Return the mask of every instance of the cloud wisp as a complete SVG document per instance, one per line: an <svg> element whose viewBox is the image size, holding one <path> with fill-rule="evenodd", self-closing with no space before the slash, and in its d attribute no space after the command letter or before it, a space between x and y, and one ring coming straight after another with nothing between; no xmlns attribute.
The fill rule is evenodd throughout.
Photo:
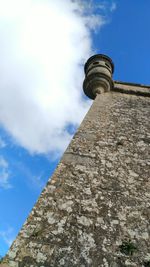
<svg viewBox="0 0 150 267"><path fill-rule="evenodd" d="M0 138L0 149L5 148L7 145L3 138L1 136Z"/></svg>
<svg viewBox="0 0 150 267"><path fill-rule="evenodd" d="M10 247L15 237L14 233L14 229L11 227L9 227L5 230L0 230L0 238L6 243L8 247Z"/></svg>
<svg viewBox="0 0 150 267"><path fill-rule="evenodd" d="M83 63L92 54L91 30L102 26L105 22L104 17L98 14L89 14L90 11L85 6L81 5L82 1L60 0L21 0L0 0L0 100L0 123L11 135L14 141L32 153L62 152L68 143L71 137L66 128L70 124L76 126L80 123L90 104L89 101L85 101L82 96Z"/></svg>
<svg viewBox="0 0 150 267"><path fill-rule="evenodd" d="M3 156L0 156L0 188L7 189L12 187L9 180L10 179L9 166L8 162L5 160Z"/></svg>

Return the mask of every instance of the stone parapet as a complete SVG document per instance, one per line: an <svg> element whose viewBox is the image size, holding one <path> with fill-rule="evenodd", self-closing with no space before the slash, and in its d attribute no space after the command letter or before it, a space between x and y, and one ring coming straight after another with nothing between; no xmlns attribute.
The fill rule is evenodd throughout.
<svg viewBox="0 0 150 267"><path fill-rule="evenodd" d="M141 96L150 97L150 85L148 86L141 84L131 83L116 81L114 81L114 85L113 90L114 91L122 93L137 95Z"/></svg>

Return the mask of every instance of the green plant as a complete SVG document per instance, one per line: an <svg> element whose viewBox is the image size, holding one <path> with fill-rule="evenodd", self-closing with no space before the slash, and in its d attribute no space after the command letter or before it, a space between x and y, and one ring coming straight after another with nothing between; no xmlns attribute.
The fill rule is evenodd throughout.
<svg viewBox="0 0 150 267"><path fill-rule="evenodd" d="M130 241L132 240L125 240L125 242L124 240L120 246L119 246L121 253L125 254L126 255L131 255L129 256L133 255L133 254L137 249L137 248L133 242Z"/></svg>
<svg viewBox="0 0 150 267"><path fill-rule="evenodd" d="M31 237L35 238L39 236L41 233L42 235L42 229L37 230L36 228L33 233L32 232Z"/></svg>
<svg viewBox="0 0 150 267"><path fill-rule="evenodd" d="M146 261L144 263L144 267L150 267L150 260Z"/></svg>

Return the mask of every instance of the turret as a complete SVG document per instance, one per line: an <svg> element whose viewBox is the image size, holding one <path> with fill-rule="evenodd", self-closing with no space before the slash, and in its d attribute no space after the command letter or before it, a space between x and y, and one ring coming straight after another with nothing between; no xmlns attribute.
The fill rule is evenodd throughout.
<svg viewBox="0 0 150 267"><path fill-rule="evenodd" d="M95 99L96 95L105 92L110 91L113 87L113 83L112 76L114 69L114 65L112 61L108 56L102 54L98 54L89 58L86 63L85 66L84 71L85 69L85 79L83 84L83 88L84 92L89 98L94 99Z"/></svg>

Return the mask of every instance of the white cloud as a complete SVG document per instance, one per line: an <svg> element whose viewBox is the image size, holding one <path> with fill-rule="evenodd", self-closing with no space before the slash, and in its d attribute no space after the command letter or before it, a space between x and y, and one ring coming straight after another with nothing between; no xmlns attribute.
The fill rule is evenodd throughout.
<svg viewBox="0 0 150 267"><path fill-rule="evenodd" d="M11 188L11 185L9 181L10 177L9 168L8 162L3 158L5 157L0 156L0 188L2 188L6 189Z"/></svg>
<svg viewBox="0 0 150 267"><path fill-rule="evenodd" d="M84 101L82 97L83 63L92 54L91 34L90 29L102 26L105 22L104 18L99 15L90 14L90 11L85 9L86 7L81 5L82 1L60 0L4 0L0 0L0 122L3 126L13 137L16 142L27 149L32 153L44 153L58 151L63 151L72 136L65 129L68 124L79 125L90 104L88 101ZM8 178L5 174L2 180L7 182Z"/></svg>

